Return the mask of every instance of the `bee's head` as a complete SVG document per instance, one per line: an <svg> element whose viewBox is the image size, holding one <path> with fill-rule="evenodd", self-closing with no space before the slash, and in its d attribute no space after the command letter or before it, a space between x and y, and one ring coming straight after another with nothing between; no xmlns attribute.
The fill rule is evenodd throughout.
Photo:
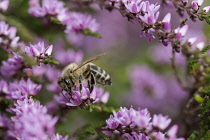
<svg viewBox="0 0 210 140"><path fill-rule="evenodd" d="M66 90L66 88L69 88L70 86L70 88L74 86L75 84L74 79L73 81L72 77L68 76L69 77L59 77L58 82L59 86L63 89Z"/></svg>

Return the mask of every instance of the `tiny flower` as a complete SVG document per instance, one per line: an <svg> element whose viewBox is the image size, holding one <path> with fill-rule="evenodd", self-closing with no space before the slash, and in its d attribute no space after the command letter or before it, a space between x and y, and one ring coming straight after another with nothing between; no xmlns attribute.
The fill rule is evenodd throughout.
<svg viewBox="0 0 210 140"><path fill-rule="evenodd" d="M203 8L203 10L206 14L210 9L210 6L207 6Z"/></svg>
<svg viewBox="0 0 210 140"><path fill-rule="evenodd" d="M110 115L110 118L107 120L106 121L107 127L110 129L116 129L119 125L119 124L116 119L117 118L113 117L113 115Z"/></svg>
<svg viewBox="0 0 210 140"><path fill-rule="evenodd" d="M66 136L68 135L64 136L61 135L57 133L53 135L49 140L68 140L68 136Z"/></svg>
<svg viewBox="0 0 210 140"><path fill-rule="evenodd" d="M0 2L0 11L6 11L8 8L9 4L9 0L3 0L1 1Z"/></svg>
<svg viewBox="0 0 210 140"><path fill-rule="evenodd" d="M196 49L200 51L204 48L205 43L204 42L200 42L196 44Z"/></svg>
<svg viewBox="0 0 210 140"><path fill-rule="evenodd" d="M189 45L193 45L197 39L196 37L192 37L188 39L187 42L191 44Z"/></svg>
<svg viewBox="0 0 210 140"><path fill-rule="evenodd" d="M40 42L37 44L33 44L33 45L31 44L30 46L26 46L25 50L26 52L29 56L32 55L35 57L40 58L42 58L50 56L52 52L53 46L51 45L47 47L44 46L44 42Z"/></svg>
<svg viewBox="0 0 210 140"><path fill-rule="evenodd" d="M171 18L171 13L168 13L168 15L167 13L162 21L163 23L163 28L166 32L170 32L171 30L171 26L170 22Z"/></svg>
<svg viewBox="0 0 210 140"><path fill-rule="evenodd" d="M13 125L10 131L17 139L32 139L36 140L40 139L49 139L49 136L52 136L54 133L55 129L55 125L58 119L57 117L53 117L47 114L47 108L44 106L40 105L40 103L39 102L35 102L32 98L26 98L23 100L18 100L16 104L14 104L15 107L11 109L15 114L16 115L12 117L12 121Z"/></svg>
<svg viewBox="0 0 210 140"><path fill-rule="evenodd" d="M198 8L198 3L194 1L192 1L191 6L192 4L192 8L196 11L197 11L199 7Z"/></svg>
<svg viewBox="0 0 210 140"><path fill-rule="evenodd" d="M103 104L106 104L108 101L110 94L109 92L105 92L102 96L100 100Z"/></svg>
<svg viewBox="0 0 210 140"><path fill-rule="evenodd" d="M198 6L201 6L203 4L204 0L195 0L196 3L197 1Z"/></svg>
<svg viewBox="0 0 210 140"><path fill-rule="evenodd" d="M164 116L161 114L157 115L154 115L153 117L153 121L152 122L153 126L157 127L162 130L164 130L167 126L168 128L169 123L170 125L171 120L172 119L170 119L166 116Z"/></svg>
<svg viewBox="0 0 210 140"><path fill-rule="evenodd" d="M188 29L188 25L184 25L183 27L175 29L174 31L176 35L177 39L179 39L183 37L186 33Z"/></svg>
<svg viewBox="0 0 210 140"><path fill-rule="evenodd" d="M3 80L1 80L0 83L0 93L5 93L3 94L8 93L8 91L9 87L7 82Z"/></svg>
<svg viewBox="0 0 210 140"><path fill-rule="evenodd" d="M146 31L142 31L141 35L140 36L140 37L144 36L145 37L150 41L153 41L151 40L155 38L154 34L155 32L156 31L152 28L150 28L150 29Z"/></svg>
<svg viewBox="0 0 210 140"><path fill-rule="evenodd" d="M140 2L143 0L129 0L123 4L125 4L125 6L129 12L134 13L139 13L142 7L143 3Z"/></svg>
<svg viewBox="0 0 210 140"><path fill-rule="evenodd" d="M18 55L19 54L14 53L14 55L6 61L2 61L2 66L0 67L0 71L2 75L6 77L10 77L16 74L18 71L19 70L23 67L23 62L22 64L23 59L22 56Z"/></svg>
<svg viewBox="0 0 210 140"><path fill-rule="evenodd" d="M176 138L176 134L178 130L178 126L177 125L173 125L167 132L167 135L171 138Z"/></svg>

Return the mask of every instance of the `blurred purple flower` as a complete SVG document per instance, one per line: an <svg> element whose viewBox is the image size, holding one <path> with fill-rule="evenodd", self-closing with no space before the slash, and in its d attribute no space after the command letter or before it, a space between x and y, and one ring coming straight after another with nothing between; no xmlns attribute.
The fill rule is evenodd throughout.
<svg viewBox="0 0 210 140"><path fill-rule="evenodd" d="M17 47L18 46L22 44L18 42L20 38L17 36L16 35L16 31L17 31L16 27L9 27L9 25L4 22L6 21L0 21L0 43L3 48L8 52L11 52L11 48Z"/></svg>
<svg viewBox="0 0 210 140"><path fill-rule="evenodd" d="M203 8L203 10L206 14L210 9L210 6L207 6Z"/></svg>
<svg viewBox="0 0 210 140"><path fill-rule="evenodd" d="M5 95L6 93L6 98L13 100L23 99L24 98L30 96L28 95L33 95L33 96L37 94L40 90L42 86L43 85L39 85L34 83L28 78L26 82L24 79L23 79L18 82L9 83L8 89L6 90Z"/></svg>
<svg viewBox="0 0 210 140"><path fill-rule="evenodd" d="M146 107L152 110L160 111L170 113L171 116L177 114L175 113L179 113L174 110L179 107L181 102L187 95L185 91L179 86L176 80L172 77L168 77L159 75L147 67L145 66L134 66L130 71L130 77L132 88L130 92L129 97L127 95L125 100L130 104L131 102L134 106L138 107L136 106Z"/></svg>
<svg viewBox="0 0 210 140"><path fill-rule="evenodd" d="M13 53L13 56L6 61L2 61L2 66L0 68L1 75L5 77L10 77L16 74L18 71L19 70L23 67L23 61L22 63L23 59L22 56L19 55L15 53Z"/></svg>
<svg viewBox="0 0 210 140"><path fill-rule="evenodd" d="M48 15L53 16L57 16L61 13L62 13L63 9L65 11L66 9L64 7L64 3L62 1L54 0L41 0L41 3L40 0L30 0L29 3L29 10L28 12L32 15L36 17L43 17Z"/></svg>
<svg viewBox="0 0 210 140"><path fill-rule="evenodd" d="M7 114L3 114L1 111L0 113L0 128L8 128L9 124L10 126L11 120L5 115Z"/></svg>
<svg viewBox="0 0 210 140"><path fill-rule="evenodd" d="M58 134L54 134L49 140L68 140L68 136L63 136L57 133Z"/></svg>
<svg viewBox="0 0 210 140"><path fill-rule="evenodd" d="M139 13L143 5L143 2L141 3L142 0L125 0L123 1L125 6L129 12L134 13Z"/></svg>
<svg viewBox="0 0 210 140"><path fill-rule="evenodd" d="M41 66L33 65L32 68L26 68L25 67L24 72L26 72L28 76L32 76L31 75L33 76L42 77L42 75L46 73L47 69L46 65L42 63L39 65Z"/></svg>
<svg viewBox="0 0 210 140"><path fill-rule="evenodd" d="M52 45L45 47L44 42L39 42L39 43L28 46L25 47L25 51L29 56L33 56L38 58L42 58L47 57L51 55L53 49L53 45Z"/></svg>
<svg viewBox="0 0 210 140"><path fill-rule="evenodd" d="M8 83L6 81L2 80L0 82L0 93L8 93L9 89Z"/></svg>
<svg viewBox="0 0 210 140"><path fill-rule="evenodd" d="M169 46L165 47L160 44L158 45L153 46L149 49L149 53L153 54L151 56L153 61L160 64L166 64L171 65L172 51L172 47ZM181 53L176 53L175 56L175 63L181 65L181 66L185 66L187 63L185 56L180 52Z"/></svg>
<svg viewBox="0 0 210 140"><path fill-rule="evenodd" d="M152 123L154 127L156 127L162 130L166 129L169 125L171 121L172 120L167 117L169 116L163 116L162 114L156 115L156 113L153 117Z"/></svg>
<svg viewBox="0 0 210 140"><path fill-rule="evenodd" d="M58 62L59 60L59 63L63 65L67 65L71 63L80 63L82 61L83 57L83 52L81 51L75 52L74 50L70 49L65 49L64 46L64 44L63 46L60 42L55 49L54 53L54 57Z"/></svg>
<svg viewBox="0 0 210 140"><path fill-rule="evenodd" d="M0 11L6 11L8 8L9 4L9 0L3 0L1 1L0 2Z"/></svg>
<svg viewBox="0 0 210 140"><path fill-rule="evenodd" d="M67 15L66 18L62 20L64 21L62 21L65 26L66 24L66 28L65 32L68 33L74 32L78 33L82 31L89 30L92 32L96 32L98 30L99 26L95 19L94 19L89 15L84 14L75 12L72 12L68 13L68 17Z"/></svg>
<svg viewBox="0 0 210 140"><path fill-rule="evenodd" d="M40 103L38 102L34 102L34 101L31 97L30 99L26 98L23 100L18 100L16 104L14 105L15 107L11 109L15 114L14 118L13 116L12 118L13 126L10 133L11 133L19 139L31 139L36 140L45 139L49 139L49 137L53 136L55 128L55 125L58 119L57 117L53 117L47 114L47 108L44 106L40 105Z"/></svg>

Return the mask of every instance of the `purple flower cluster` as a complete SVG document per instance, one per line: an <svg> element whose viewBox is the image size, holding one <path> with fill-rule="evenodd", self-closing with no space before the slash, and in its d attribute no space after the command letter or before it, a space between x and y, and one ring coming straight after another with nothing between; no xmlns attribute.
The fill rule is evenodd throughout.
<svg viewBox="0 0 210 140"><path fill-rule="evenodd" d="M58 42L59 43L55 45L58 47L56 47L53 55L55 59L59 61L59 63L65 66L71 63L77 63L77 64L81 62L83 58L83 52L81 51L77 51L77 52L72 49L65 49L63 44Z"/></svg>
<svg viewBox="0 0 210 140"><path fill-rule="evenodd" d="M39 102L35 102L32 98L26 98L23 100L18 100L16 104L14 105L15 107L11 109L15 114L15 116L11 118L13 123L9 131L10 131L10 135L18 139L27 139L40 140L49 139L53 136L55 129L55 125L58 119L57 117L53 117L47 114L47 108L41 105L40 104ZM60 137L58 136L57 136L58 138Z"/></svg>
<svg viewBox="0 0 210 140"><path fill-rule="evenodd" d="M171 111L172 110L168 109L168 105L173 106L174 110L179 107L180 103L186 96L186 92L183 90L181 88L176 81L176 80L170 77L162 76L159 75L147 67L145 66L134 66L130 71L130 77L132 88L129 94L129 97L125 99L129 104L131 103L136 106L146 107L152 110L157 110L165 112L167 112L167 114L171 113L172 115L176 115L175 111L171 112Z"/></svg>
<svg viewBox="0 0 210 140"><path fill-rule="evenodd" d="M38 59L43 59L43 58L51 56L52 51L53 49L53 45L52 45L45 47L44 42L40 42L36 44L31 44L30 46L26 46L25 49L25 53L26 51L27 55L35 57Z"/></svg>
<svg viewBox="0 0 210 140"><path fill-rule="evenodd" d="M95 20L91 16L84 14L75 12L71 12L66 8L64 6L64 2L57 0L41 0L41 6L39 2L39 0L30 0L29 5L29 13L34 16L37 17L43 17L50 16L54 17L59 20L62 24L66 26L66 28L65 32L68 34L75 33L75 32L77 33L81 32L82 33L87 30L92 32L96 32L97 31L99 26L98 25Z"/></svg>
<svg viewBox="0 0 210 140"><path fill-rule="evenodd" d="M18 42L20 38L17 36L16 35L16 31L17 31L16 27L8 27L10 26L3 21L0 21L0 43L1 47L3 47L7 52L11 52L11 48L15 48L19 46L20 45L22 45Z"/></svg>
<svg viewBox="0 0 210 140"><path fill-rule="evenodd" d="M61 94L60 97L61 97L59 102L62 104L66 104L68 106L78 106L82 107L87 105L88 104L92 104L92 103L96 104L97 103L101 103L106 104L109 98L109 92L105 92L105 94L103 89L98 87L94 87L93 92L92 90L92 94L84 83L83 86L84 86L81 92L80 94L79 88L75 90L72 90L72 94L70 95L69 93L65 92L63 92L64 97L63 98Z"/></svg>
<svg viewBox="0 0 210 140"><path fill-rule="evenodd" d="M14 53L13 52L13 56L6 61L2 61L2 66L0 68L1 75L5 77L10 77L14 75L20 70L22 69L24 65L23 64L23 60L22 56L18 55L20 54Z"/></svg>
<svg viewBox="0 0 210 140"><path fill-rule="evenodd" d="M171 121L171 119L167 117L169 116L163 116L162 114L154 115L152 118L151 116L147 109L137 110L135 110L132 108L129 109L121 107L119 111L118 112L114 112L110 117L110 118L106 120L106 125L107 125L105 130L107 129L106 133L110 135L110 131L113 134L121 134L123 138L131 140L134 140L135 138L140 139L151 140L149 139L168 140L185 140L182 138L177 138L176 134L178 129L177 125L172 126L168 131L164 132L165 130L169 125Z"/></svg>
<svg viewBox="0 0 210 140"><path fill-rule="evenodd" d="M29 95L33 95L33 96L37 94L40 90L42 86L43 85L36 84L33 82L28 78L29 79L25 80L23 79L18 82L7 83L6 81L2 80L0 82L0 92L6 95L6 99L7 98L11 100L16 100L25 98L29 96Z"/></svg>
<svg viewBox="0 0 210 140"><path fill-rule="evenodd" d="M0 3L0 9L1 13L2 11L6 11L8 8L9 4L9 0L1 0Z"/></svg>

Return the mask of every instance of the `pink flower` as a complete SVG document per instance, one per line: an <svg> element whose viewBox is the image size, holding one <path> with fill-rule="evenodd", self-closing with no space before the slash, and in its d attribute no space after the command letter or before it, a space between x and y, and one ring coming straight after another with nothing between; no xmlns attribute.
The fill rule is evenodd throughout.
<svg viewBox="0 0 210 140"><path fill-rule="evenodd" d="M163 129L167 128L171 121L172 120L167 117L169 116L164 116L161 114L157 115L154 115L153 117L153 121L152 122L153 126L157 127L162 130L165 130Z"/></svg>
<svg viewBox="0 0 210 140"><path fill-rule="evenodd" d="M128 0L124 2L124 4L128 11L132 13L139 13L142 7L143 3L140 2L143 0Z"/></svg>
<svg viewBox="0 0 210 140"><path fill-rule="evenodd" d="M170 22L171 18L171 13L168 13L168 15L167 13L162 21L163 23L163 28L166 32L170 32L171 30L171 26Z"/></svg>
<svg viewBox="0 0 210 140"><path fill-rule="evenodd" d="M25 50L26 52L29 56L31 55L38 58L42 58L47 57L51 55L53 49L53 45L48 46L46 47L44 46L44 42L40 42L37 44L33 44L33 45L31 44L30 46L26 46Z"/></svg>
<svg viewBox="0 0 210 140"><path fill-rule="evenodd" d="M0 3L0 11L6 11L8 8L9 4L9 0L1 0Z"/></svg>
<svg viewBox="0 0 210 140"><path fill-rule="evenodd" d="M177 39L179 39L183 37L186 33L188 29L188 25L184 25L184 26L180 28L179 26L177 29L174 30L174 31L176 35Z"/></svg>

